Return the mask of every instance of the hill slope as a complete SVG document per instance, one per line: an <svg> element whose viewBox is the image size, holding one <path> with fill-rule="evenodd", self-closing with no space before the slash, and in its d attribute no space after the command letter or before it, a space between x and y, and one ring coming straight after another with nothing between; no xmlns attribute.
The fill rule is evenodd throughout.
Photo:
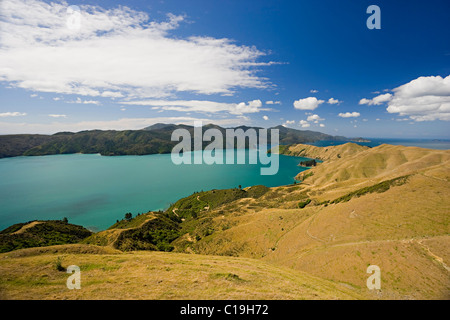
<svg viewBox="0 0 450 320"><path fill-rule="evenodd" d="M365 283L367 278L366 269L369 264L377 265L382 269L383 287L379 297L400 299L413 298L450 298L450 230L449 226L450 198L450 151L444 151L396 146L381 146L376 148L366 149L327 161L312 169L302 172L307 177L302 184L273 188L258 199L242 199L226 205L215 211L202 214L205 222L209 216L209 222L201 227L211 229L208 236L197 240L193 238L185 251L204 254L227 255L258 258L306 272L353 287L363 294L368 293ZM322 151L314 149L314 156L322 157L326 152L324 147Z"/></svg>
<svg viewBox="0 0 450 320"><path fill-rule="evenodd" d="M0 299L157 299L313 299L357 299L361 297L351 289L301 272L252 259L140 251L128 253L116 252L93 246L68 245L54 247L20 250L7 254L0 254ZM68 274L55 269L54 264L58 257L62 259L62 266L75 265L79 266L81 271L81 290L67 290L66 285Z"/></svg>
<svg viewBox="0 0 450 320"><path fill-rule="evenodd" d="M365 150L369 149L369 147L363 146L353 143L348 143L336 146L324 147L318 147L310 145L300 144L291 145L287 146L281 146L280 150L282 154L286 155L311 158L321 160L321 161L332 160L353 155ZM274 153L278 150L274 149Z"/></svg>
<svg viewBox="0 0 450 320"><path fill-rule="evenodd" d="M174 248L170 243L179 236L179 232L180 226L175 222L171 220L164 214L149 212L150 213L140 215L129 222L125 220L117 223L106 230L97 233L83 240L83 243L98 245L107 246L124 251L141 250L170 251Z"/></svg>
<svg viewBox="0 0 450 320"><path fill-rule="evenodd" d="M171 134L176 129L187 129L193 139L194 127L186 125L162 124L156 124L141 130L131 130L119 131L109 130L105 131L99 130L83 131L75 133L65 132L49 135L0 135L0 158L19 156L33 156L57 154L83 153L88 154L97 153L108 156L123 155L139 155L165 153L170 153L172 149L178 142L171 141ZM318 132L297 130L278 126L280 133L280 144L286 144L312 142L323 140L347 140L343 137L336 137ZM203 131L213 128L219 130L225 136L226 129L213 124L203 125ZM241 126L233 129L255 129L258 135L260 128L256 128ZM204 142L203 147L210 143Z"/></svg>

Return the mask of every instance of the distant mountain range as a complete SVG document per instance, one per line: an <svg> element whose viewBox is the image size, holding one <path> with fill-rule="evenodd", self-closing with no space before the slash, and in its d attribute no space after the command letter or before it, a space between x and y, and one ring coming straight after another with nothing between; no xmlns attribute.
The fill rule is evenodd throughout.
<svg viewBox="0 0 450 320"><path fill-rule="evenodd" d="M189 131L193 138L194 126L158 123L140 130L126 130L122 131L108 130L104 131L100 130L81 131L76 133L68 132L62 132L51 135L30 134L0 135L0 158L20 156L33 156L57 154L70 154L77 153L92 154L97 153L108 156L123 155L140 155L164 153L170 153L172 149L178 142L171 140L171 134L176 129L182 128ZM304 143L311 143L322 140L343 141L365 141L361 138L352 139L340 136L335 136L308 130L297 130L279 125L270 129L279 129L279 144L286 145ZM225 128L213 124L203 125L203 131L212 128L218 129L225 135ZM233 129L263 129L258 127L239 126ZM204 142L205 147L210 142Z"/></svg>

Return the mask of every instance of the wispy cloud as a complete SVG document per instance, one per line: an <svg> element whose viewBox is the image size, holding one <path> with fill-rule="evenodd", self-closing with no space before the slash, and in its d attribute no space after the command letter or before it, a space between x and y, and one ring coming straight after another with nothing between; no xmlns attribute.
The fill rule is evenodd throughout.
<svg viewBox="0 0 450 320"><path fill-rule="evenodd" d="M67 115L61 114L50 114L47 116L54 118L67 118Z"/></svg>
<svg viewBox="0 0 450 320"><path fill-rule="evenodd" d="M28 113L14 112L7 112L3 113L0 113L0 117L13 117L26 116L27 114Z"/></svg>
<svg viewBox="0 0 450 320"><path fill-rule="evenodd" d="M69 16L67 12L68 4L64 2L47 2L36 0L3 0L0 4L0 62L0 78L13 86L36 91L97 97L118 98L160 98L174 95L179 92L190 92L204 94L230 94L237 88L267 88L272 86L266 78L257 75L262 66L268 66L275 63L257 61L266 54L252 46L238 45L229 39L223 38L219 39L205 36L195 36L184 38L171 36L170 32L179 27L186 17L168 14L166 21L152 21L146 13L133 10L127 7L120 7L109 9L88 5L81 5L80 29L68 28L67 23Z"/></svg>
<svg viewBox="0 0 450 320"><path fill-rule="evenodd" d="M358 112L348 112L344 113L339 113L338 116L344 118L359 117L360 115L360 113Z"/></svg>
<svg viewBox="0 0 450 320"><path fill-rule="evenodd" d="M157 110L165 110L185 112L196 112L209 113L226 112L232 114L239 115L249 113L256 113L262 111L270 111L270 108L262 108L262 104L261 100L257 99L248 102L232 103L227 103L211 101L197 100L151 100L120 102L123 104L133 105L152 106L152 109Z"/></svg>
<svg viewBox="0 0 450 320"><path fill-rule="evenodd" d="M66 101L66 103L84 104L90 104L99 105L100 103L100 101L94 100L82 100L82 99L78 97L76 100L72 101Z"/></svg>

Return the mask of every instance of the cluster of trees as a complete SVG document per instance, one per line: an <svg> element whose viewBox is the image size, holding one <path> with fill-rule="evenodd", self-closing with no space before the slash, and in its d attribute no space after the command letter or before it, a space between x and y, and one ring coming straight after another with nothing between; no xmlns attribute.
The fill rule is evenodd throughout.
<svg viewBox="0 0 450 320"><path fill-rule="evenodd" d="M126 213L125 216L125 220L130 221L131 221L133 217L132 214L133 213Z"/></svg>

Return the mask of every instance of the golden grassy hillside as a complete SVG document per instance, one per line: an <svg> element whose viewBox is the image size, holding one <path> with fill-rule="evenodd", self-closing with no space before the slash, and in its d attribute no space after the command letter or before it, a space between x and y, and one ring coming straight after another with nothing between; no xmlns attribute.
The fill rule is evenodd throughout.
<svg viewBox="0 0 450 320"><path fill-rule="evenodd" d="M385 144L380 146L368 149L351 155L327 161L326 166L319 166L313 169L309 172L303 172L299 177L311 172L314 174L307 180L308 184L313 184L318 186L322 189L327 188L332 189L345 185L354 185L361 182L369 183L373 181L379 181L388 179L413 173L419 173L423 174L426 172L430 176L440 179L448 180L450 173L450 150L435 150L412 147L408 147L388 145Z"/></svg>
<svg viewBox="0 0 450 320"><path fill-rule="evenodd" d="M138 251L125 253L111 249L87 245L66 245L53 247L24 249L0 255L0 299L190 299L347 299L360 299L361 297L350 288L291 269L272 265L262 261L240 258L182 254L147 251ZM66 286L67 279L70 275L63 271L56 270L55 263L58 258L62 258L62 266L77 265L81 271L81 289L68 290Z"/></svg>
<svg viewBox="0 0 450 320"><path fill-rule="evenodd" d="M311 158L318 159L323 161L341 158L356 154L362 151L369 149L369 147L359 145L355 143L348 143L336 146L322 147L318 147L310 145L301 144L291 145L286 148L281 152L286 155Z"/></svg>
<svg viewBox="0 0 450 320"><path fill-rule="evenodd" d="M407 147L382 145L376 148L363 148L357 153L327 161L303 173L314 172L301 184L274 188L259 199L244 199L223 207L220 214L210 213L210 226L215 232L199 241L193 241L188 249L198 253L240 256L256 258L310 273L354 288L361 294L374 295L366 289L367 265L376 264L382 269L383 287L376 297L400 299L416 298L421 299L450 298L449 245L450 182L449 178L450 152ZM303 209L298 206L307 203Z"/></svg>

